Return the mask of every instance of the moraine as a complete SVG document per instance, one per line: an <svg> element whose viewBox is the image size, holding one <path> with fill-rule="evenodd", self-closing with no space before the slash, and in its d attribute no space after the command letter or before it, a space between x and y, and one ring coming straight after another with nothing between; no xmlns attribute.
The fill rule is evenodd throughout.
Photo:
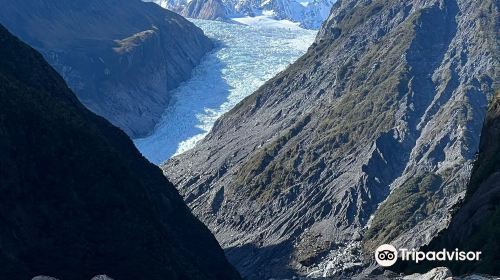
<svg viewBox="0 0 500 280"><path fill-rule="evenodd" d="M317 31L303 29L288 21L277 21L266 18L251 21L244 18L237 20L248 25L202 20L191 20L211 38L217 42L217 48L205 57L204 61L195 69L190 80L180 85L174 92L172 102L163 115L162 119L149 137L134 140L135 144L145 157L155 164L159 164L174 156L190 149L208 133L217 119L232 108L240 101L258 88L266 81L285 68L306 52L314 40Z"/></svg>

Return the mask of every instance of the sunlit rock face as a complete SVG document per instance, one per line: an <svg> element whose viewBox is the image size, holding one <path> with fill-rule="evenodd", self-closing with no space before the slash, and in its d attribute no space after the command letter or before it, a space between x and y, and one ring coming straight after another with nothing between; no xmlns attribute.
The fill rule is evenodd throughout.
<svg viewBox="0 0 500 280"><path fill-rule="evenodd" d="M500 269L498 262L500 255L499 249L500 243L498 236L500 232L500 109L500 89L492 100L487 113L482 131L479 151L467 189L466 195L463 201L457 205L448 228L440 233L429 245L422 249L428 251L437 251L446 248L451 251L457 248L464 251L481 252L481 256L478 261L468 262L449 262L441 264L448 266L455 275L478 273L493 275L500 275ZM436 265L434 261L416 265L409 264L399 270L408 272L425 270Z"/></svg>
<svg viewBox="0 0 500 280"><path fill-rule="evenodd" d="M418 247L427 243L448 223L450 207L463 196L479 144L480 133L488 102L498 84L498 54L495 31L499 19L496 1L444 0L383 1L344 1L337 2L311 48L295 63L269 81L216 122L211 132L195 148L168 161L163 167L166 175L177 184L186 201L201 220L205 222L226 249L226 253L243 275L252 279L305 275L320 270L320 275L353 275L364 269L362 252L370 252L380 244L391 242L398 246Z"/></svg>
<svg viewBox="0 0 500 280"><path fill-rule="evenodd" d="M332 7L336 0L256 0L190 0L144 0L147 2L154 2L163 7L169 9L189 18L229 21L234 18L247 17L252 17L264 15L280 20L288 20L298 23L301 27L309 29L319 29L321 25L328 16Z"/></svg>
<svg viewBox="0 0 500 280"><path fill-rule="evenodd" d="M190 77L192 69L199 63L204 54L212 48L212 43L201 30L179 15L161 8L154 4L131 0L78 0L74 1L58 0L39 1L35 0L20 1L12 0L4 0L0 12L0 23L42 53L47 61L60 73L84 105L96 113L104 117L133 137L143 136L150 133L171 99L169 92Z"/></svg>

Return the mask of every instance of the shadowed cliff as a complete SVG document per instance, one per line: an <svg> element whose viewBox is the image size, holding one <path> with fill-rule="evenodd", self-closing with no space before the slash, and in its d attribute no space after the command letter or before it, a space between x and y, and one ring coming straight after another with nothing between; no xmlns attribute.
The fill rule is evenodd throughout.
<svg viewBox="0 0 500 280"><path fill-rule="evenodd" d="M172 184L167 181L159 169L141 156L124 132L84 108L66 85L62 78L45 62L40 54L14 37L0 26L0 258L2 279L29 279L37 275L48 275L61 279L89 279L95 275L106 274L115 279L239 279L238 273L228 264L221 249L209 231L191 214Z"/></svg>
<svg viewBox="0 0 500 280"><path fill-rule="evenodd" d="M212 42L204 35L202 30L181 16L150 3L144 3L139 0L47 0L43 1L33 0L3 0L0 12L0 22L11 32L42 53L47 61L58 71L85 106L99 115L104 117L133 137L143 136L149 134L171 100L170 91L189 78L192 70L200 61L204 54L212 48Z"/></svg>

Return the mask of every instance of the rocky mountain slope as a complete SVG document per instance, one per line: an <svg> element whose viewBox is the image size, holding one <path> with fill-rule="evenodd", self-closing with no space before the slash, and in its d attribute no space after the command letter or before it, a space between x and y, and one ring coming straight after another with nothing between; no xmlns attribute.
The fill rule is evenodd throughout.
<svg viewBox="0 0 500 280"><path fill-rule="evenodd" d="M261 15L266 12L272 15L275 19L284 20L284 19L299 23L302 27L310 29L318 29L329 14L332 6L335 0L313 0L309 1L287 0L188 0L143 0L149 2L154 2L163 7L169 9L187 17L214 20L229 20L230 18Z"/></svg>
<svg viewBox="0 0 500 280"><path fill-rule="evenodd" d="M207 224L225 249L230 260L248 279L278 278L297 274L314 276L349 275L361 270L364 251L371 255L374 247L386 242L411 247L424 245L448 224L449 209L463 196L477 148L488 99L499 86L499 51L498 40L499 4L497 0L414 0L410 1L360 0L343 0L337 2L307 54L274 78L220 119L211 132L197 147L167 162L163 167L165 173L179 188L186 201L198 217Z"/></svg>
<svg viewBox="0 0 500 280"><path fill-rule="evenodd" d="M190 76L191 71L205 53L212 48L212 43L201 30L177 14L164 10L151 3L144 3L139 0L77 0L73 1L59 0L40 1L36 0L17 1L13 0L4 0L0 12L0 22L12 32L42 53L47 60L63 77L84 105L121 128L132 137L142 136L150 132L161 116L170 99L168 92Z"/></svg>
<svg viewBox="0 0 500 280"><path fill-rule="evenodd" d="M464 201L457 205L458 210L453 216L448 228L439 234L439 236L423 249L428 250L433 250L445 248L452 250L456 248L466 251L482 252L480 262L450 262L446 264L457 274L482 273L493 275L500 275L500 239L500 197L500 90L493 100L487 115L482 133L478 158L475 163L471 178ZM406 270L425 269L434 264L429 263L414 267L408 268Z"/></svg>
<svg viewBox="0 0 500 280"><path fill-rule="evenodd" d="M173 185L165 179L160 170L142 157L126 134L102 118L90 112L79 102L60 77L44 60L40 54L11 35L0 24L0 259L2 279L30 279L37 275L48 275L61 279L89 279L96 275L105 274L114 279L241 279L236 271L229 265L216 241L207 228L192 215Z"/></svg>
<svg viewBox="0 0 500 280"><path fill-rule="evenodd" d="M376 280L498 280L498 277L486 275L480 275L474 274L470 275L456 276L446 267L438 267L427 271L424 273L416 273L407 275L395 273L389 271L385 271L384 275L374 275L366 276L362 278L357 277L352 279L369 280L371 279Z"/></svg>

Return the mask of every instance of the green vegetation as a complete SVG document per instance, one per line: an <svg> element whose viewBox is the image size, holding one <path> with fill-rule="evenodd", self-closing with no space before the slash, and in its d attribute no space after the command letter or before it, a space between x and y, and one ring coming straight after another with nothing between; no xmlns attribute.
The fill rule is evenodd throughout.
<svg viewBox="0 0 500 280"><path fill-rule="evenodd" d="M443 181L440 176L430 173L418 176L414 176L398 188L394 190L387 200L382 204L376 212L370 227L366 233L364 239L364 247L366 252L372 252L378 246L392 240L398 236L403 232L409 230L424 218L432 214L439 207L438 203L439 199L436 192Z"/></svg>
<svg viewBox="0 0 500 280"><path fill-rule="evenodd" d="M385 36L378 42L368 45L365 54L361 57L350 57L344 63L322 73L323 65L317 66L317 55L323 55L326 61L330 53L336 53L339 46L336 42L320 41L316 48L320 53L309 52L286 71L266 83L260 90L248 97L227 114L244 116L263 106L276 90L283 92L292 92L301 88L321 88L316 85L303 85L311 81L326 80L336 80L338 84L337 91L343 94L335 97L334 103L324 105L312 114L309 120L312 124L304 131L300 131L305 127L300 121L273 142L268 143L249 158L235 176L235 188L242 191L263 205L281 192L297 184L319 176L318 172L355 150L359 146L375 141L377 137L394 129L396 113L408 92L411 75L409 66L401 61L401 55L407 51L416 35L413 24L408 24L394 30L392 36ZM373 1L365 6L356 9L342 21L342 34L345 34L391 6L382 1ZM311 65L325 77L308 79L300 83L286 81L303 81L303 71ZM341 34L338 41L346 41L351 40ZM328 85L322 94L329 95ZM275 89L266 91L266 87ZM411 22L417 20L416 16Z"/></svg>
<svg viewBox="0 0 500 280"><path fill-rule="evenodd" d="M425 262L415 265L409 263L401 264L396 270L410 273L427 271L437 266L445 266L450 268L455 275L460 275L472 273L483 273L497 276L500 272L498 264L500 260L500 191L498 183L492 177L500 172L500 92L497 91L496 97L492 101L482 132L479 156L475 164L467 190L467 194L464 200L458 205L448 228L440 233L430 244L421 250L425 251L446 249L453 250L457 247L464 251L482 251L480 262Z"/></svg>
<svg viewBox="0 0 500 280"><path fill-rule="evenodd" d="M479 154L478 159L474 167L470 182L467 190L467 194L461 205L466 207L469 203L482 206L492 212L485 213L481 213L484 219L478 229L475 224L470 235L463 238L463 243L448 243L445 238L431 245L436 248L445 247L451 248L454 247L463 248L463 250L482 251L482 258L479 263L467 263L463 264L452 263L448 264L454 273L461 274L476 272L497 275L500 271L498 265L500 261L500 195L498 187L498 182L489 183L485 182L492 177L495 173L500 172L500 91L497 92L491 103L485 122L482 134ZM473 196L478 191L482 193L486 191L490 191L489 196L487 201L477 202ZM471 212L466 214L472 219L474 209L470 209ZM441 235L446 236L446 231ZM497 191L491 192L492 188Z"/></svg>
<svg viewBox="0 0 500 280"><path fill-rule="evenodd" d="M250 197L264 203L268 201L273 197L274 192L279 191L285 186L289 186L293 181L295 162L297 158L300 154L297 146L293 147L286 152L286 160L282 161L273 161L283 147L294 137L298 134L307 123L311 120L310 115L298 121L296 125L275 141L268 144L246 162L238 172L235 183L240 187L249 187ZM286 174L284 179L281 175Z"/></svg>

